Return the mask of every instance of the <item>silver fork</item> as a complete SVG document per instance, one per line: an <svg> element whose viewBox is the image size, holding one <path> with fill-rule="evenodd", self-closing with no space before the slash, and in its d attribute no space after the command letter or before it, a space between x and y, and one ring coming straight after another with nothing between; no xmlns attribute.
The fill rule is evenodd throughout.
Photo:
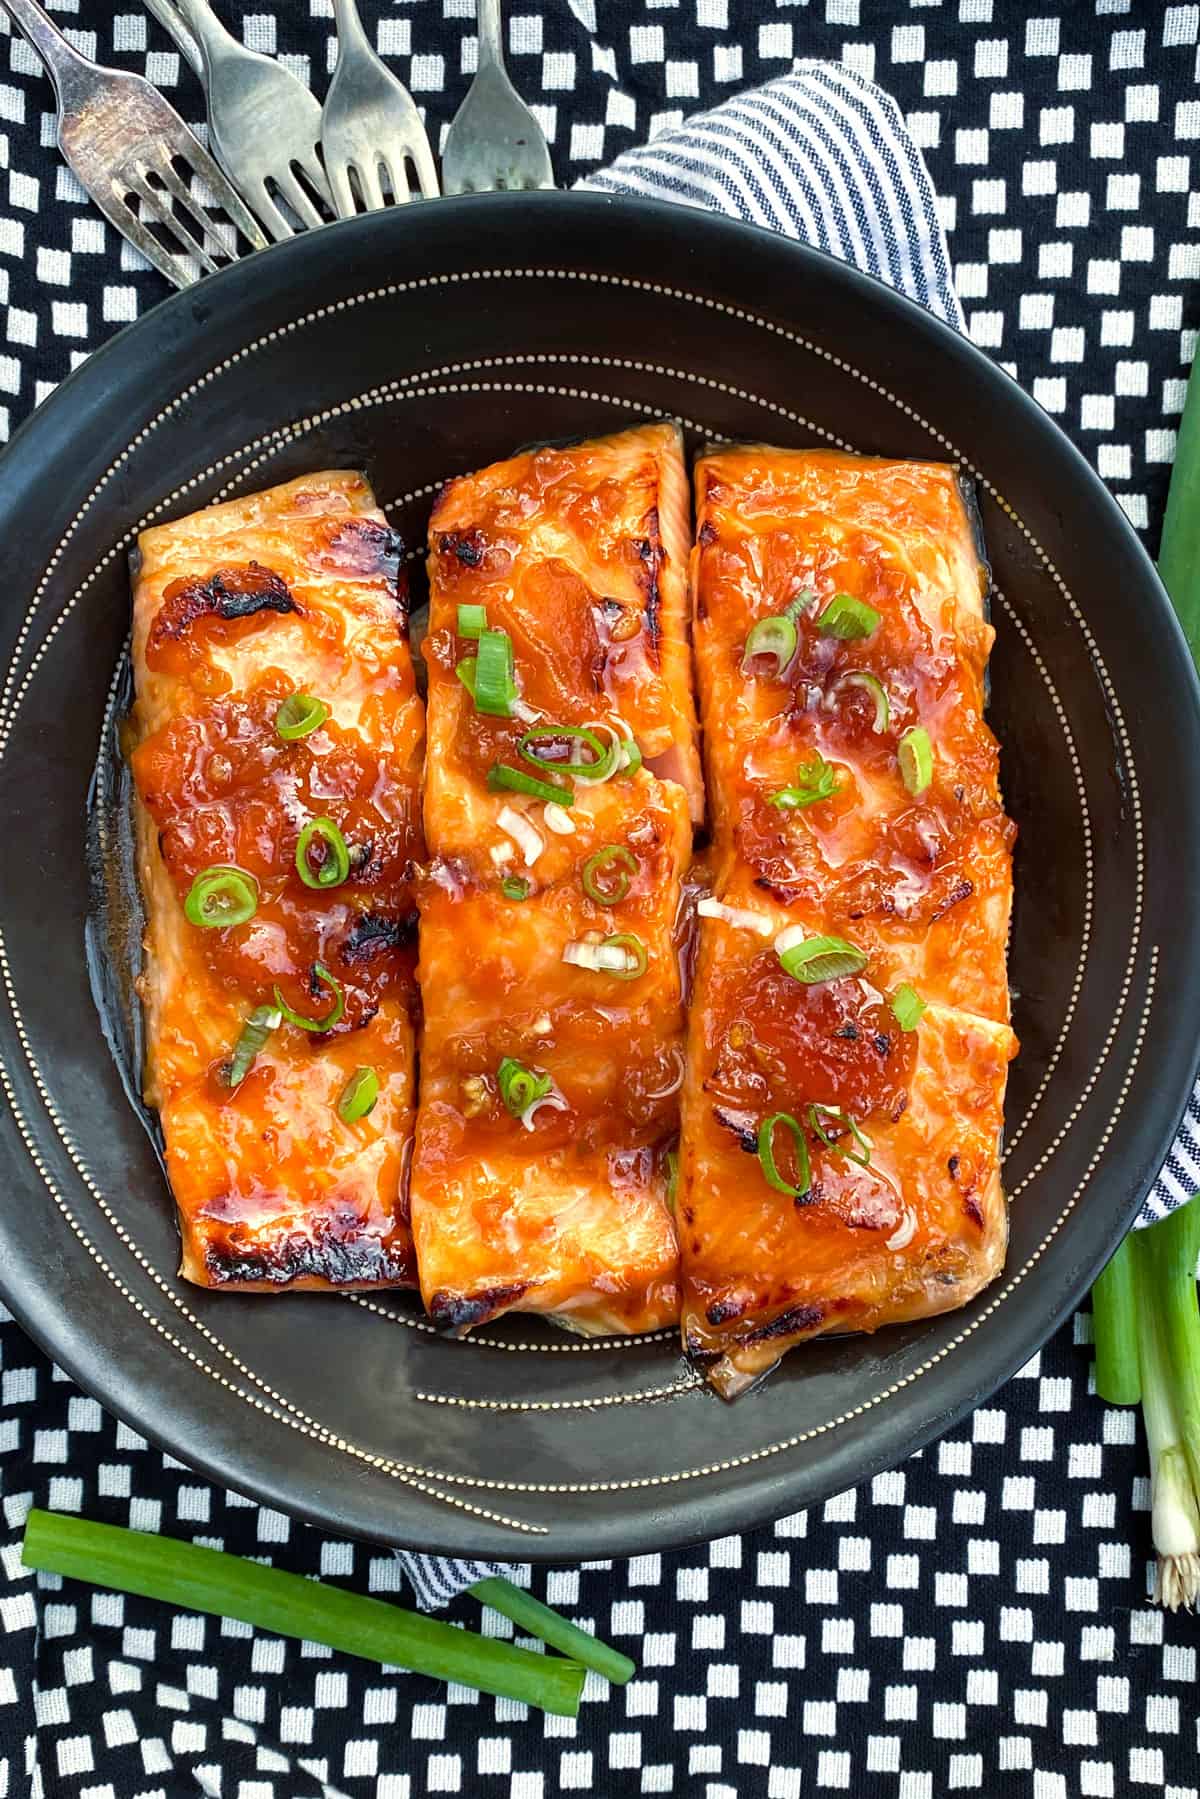
<svg viewBox="0 0 1200 1799"><path fill-rule="evenodd" d="M208 247L210 237L226 260L237 259L237 248L190 191L181 168L198 177L211 196L211 204L221 210L254 249L267 247L262 231L213 160L164 97L144 78L99 66L73 48L36 0L2 0L4 7L38 54L53 82L58 103L57 144L63 156L97 206L123 236L178 288L190 285L197 277L181 259L192 257L203 272L215 272L218 264Z"/></svg>
<svg viewBox="0 0 1200 1799"><path fill-rule="evenodd" d="M380 59L362 27L355 0L334 0L338 47L337 63L322 111L321 138L327 173L339 214L345 218L357 213L356 187L367 210L381 208L385 203L380 178L381 167L387 176L395 203L404 203L411 197L406 161L411 160L424 198L436 198L439 190L435 163L426 132L412 96Z"/></svg>
<svg viewBox="0 0 1200 1799"><path fill-rule="evenodd" d="M318 152L321 108L302 81L271 57L247 49L225 29L206 0L146 0L148 7L194 61L193 38L198 49L208 114L209 138L216 156L270 234L277 241L293 236L295 228L277 203L281 196L304 225L312 227L325 223L314 199L333 205Z"/></svg>
<svg viewBox="0 0 1200 1799"><path fill-rule="evenodd" d="M501 43L501 0L477 0L478 63L475 78L451 125L442 154L443 189L446 195L500 189L552 188L555 181L546 137L530 109L521 101L507 75Z"/></svg>

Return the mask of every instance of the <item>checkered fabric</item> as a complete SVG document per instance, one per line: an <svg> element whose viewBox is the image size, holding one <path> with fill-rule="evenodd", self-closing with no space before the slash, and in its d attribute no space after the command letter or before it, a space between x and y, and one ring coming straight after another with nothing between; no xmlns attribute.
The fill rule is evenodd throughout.
<svg viewBox="0 0 1200 1799"><path fill-rule="evenodd" d="M193 1792L256 1799L496 1793L538 1799L589 1789L609 1799L663 1792L699 1799L783 1799L871 1787L897 1799L1000 1789L1047 1799L1160 1792L1197 1799L1196 1624L1147 1607L1148 1494L1133 1413L1105 1408L1089 1394L1086 1314L965 1425L904 1468L767 1530L683 1553L555 1571L517 1569L539 1595L614 1639L641 1663L637 1679L617 1694L591 1680L578 1721L546 1720L524 1708L141 1602L24 1575L19 1565L19 1524L31 1502L198 1539L373 1592L400 1594L401 1570L390 1553L338 1542L202 1481L115 1422L39 1355L11 1322L0 1322L0 1479L5 1522L0 1591L0 1799L173 1799ZM1021 380L1081 444L1153 547L1195 333L1200 213L1200 6L1102 0L1030 7L980 0L533 0L507 9L512 73L548 130L563 185L798 58L840 60L893 93L932 171L969 332ZM115 241L54 157L50 90L21 42L0 45L0 391L12 426L87 352L164 291ZM474 60L472 0L362 0L368 24L440 134L463 94ZM59 0L58 17L88 53L150 74L195 121L199 96L166 39L138 8ZM218 4L251 44L283 55L320 90L331 58L330 3ZM1189 1141L1169 1179L1184 1188L1196 1177ZM473 1624L480 1608L462 1597L450 1615Z"/></svg>

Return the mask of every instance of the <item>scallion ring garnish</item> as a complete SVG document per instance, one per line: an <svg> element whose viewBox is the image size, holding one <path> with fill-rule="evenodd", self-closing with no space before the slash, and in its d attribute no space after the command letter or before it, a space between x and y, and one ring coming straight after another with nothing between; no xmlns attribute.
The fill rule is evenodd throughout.
<svg viewBox="0 0 1200 1799"><path fill-rule="evenodd" d="M801 927L788 927L775 938L775 948L784 971L793 978L807 985L813 985L861 973L866 968L869 959L866 953L842 938L828 935L805 937Z"/></svg>
<svg viewBox="0 0 1200 1799"><path fill-rule="evenodd" d="M772 1188L795 1199L804 1198L811 1186L811 1165L807 1142L801 1126L791 1114L780 1112L765 1118L759 1128L757 1138L757 1153L764 1178ZM775 1157L773 1145L774 1131L781 1126L788 1131L793 1139L796 1183L789 1183L781 1174Z"/></svg>
<svg viewBox="0 0 1200 1799"><path fill-rule="evenodd" d="M226 928L246 923L257 911L259 893L258 884L253 875L234 865L213 865L203 870L195 877L184 904L185 915L191 924L205 928Z"/></svg>
<svg viewBox="0 0 1200 1799"><path fill-rule="evenodd" d="M508 1110L515 1118L521 1118L530 1107L550 1093L553 1083L549 1075L536 1073L514 1058L504 1057L498 1066L496 1076L500 1097Z"/></svg>
<svg viewBox="0 0 1200 1799"><path fill-rule="evenodd" d="M764 672L776 677L781 676L795 656L798 640L796 625L787 614L767 617L758 621L751 629L746 640L740 671L745 675L754 672L752 665L760 660L770 660L775 665Z"/></svg>
<svg viewBox="0 0 1200 1799"><path fill-rule="evenodd" d="M328 707L319 699L312 695L296 692L285 699L277 710L275 724L277 734L283 741L293 741L305 738L323 725L328 716Z"/></svg>
<svg viewBox="0 0 1200 1799"><path fill-rule="evenodd" d="M460 603L457 608L457 633L461 638L478 639L482 632L487 629L487 620L486 609L483 605Z"/></svg>
<svg viewBox="0 0 1200 1799"><path fill-rule="evenodd" d="M521 902L527 899L531 890L529 881L519 876L508 876L501 883L501 891L506 899L516 902Z"/></svg>
<svg viewBox="0 0 1200 1799"><path fill-rule="evenodd" d="M872 730L879 735L887 729L890 719L890 705L887 692L882 682L873 674L867 671L855 670L841 677L833 686L831 698L844 688L858 688L868 692L874 703L874 715Z"/></svg>
<svg viewBox="0 0 1200 1799"><path fill-rule="evenodd" d="M818 752L799 767L795 784L784 788L768 796L768 804L782 810L802 809L832 798L841 789L833 768Z"/></svg>
<svg viewBox="0 0 1200 1799"><path fill-rule="evenodd" d="M891 1011L902 1031L909 1032L915 1030L926 1008L926 1004L910 984L906 983L897 988L889 1001Z"/></svg>
<svg viewBox="0 0 1200 1799"><path fill-rule="evenodd" d="M504 763L496 763L488 770L487 785L490 791L509 791L527 794L549 803L557 803L567 807L572 805L573 797L569 784L540 779Z"/></svg>
<svg viewBox="0 0 1200 1799"><path fill-rule="evenodd" d="M278 1009L264 1005L254 1009L243 1026L230 1060L221 1071L222 1084L235 1090L245 1078L272 1031L280 1025L282 1015Z"/></svg>
<svg viewBox="0 0 1200 1799"><path fill-rule="evenodd" d="M484 627L479 636L474 679L474 698L477 711L488 715L511 717L512 705L517 696L514 672L512 640L504 630Z"/></svg>
<svg viewBox="0 0 1200 1799"><path fill-rule="evenodd" d="M900 740L897 751L898 762L905 787L914 797L918 796L930 786L933 772L933 749L928 733L922 726L915 726L906 731Z"/></svg>
<svg viewBox="0 0 1200 1799"><path fill-rule="evenodd" d="M822 1104L811 1104L808 1110L809 1125L823 1145L833 1153L844 1156L862 1167L870 1166L873 1145L870 1139L861 1129L855 1120L841 1108ZM826 1132L820 1121L822 1116L827 1117L849 1131L860 1147L859 1153L840 1144Z"/></svg>
<svg viewBox="0 0 1200 1799"><path fill-rule="evenodd" d="M645 973L648 965L648 957L646 949L641 939L633 933L617 933L605 938L601 947L611 950L621 949L625 951L627 958L632 958L624 969L610 969L618 979L631 980L638 978Z"/></svg>
<svg viewBox="0 0 1200 1799"><path fill-rule="evenodd" d="M785 609L784 616L794 623L806 612L816 599L815 591L810 588L802 588Z"/></svg>
<svg viewBox="0 0 1200 1799"><path fill-rule="evenodd" d="M322 963L317 962L312 965L313 980L327 987L334 996L333 1004L328 1014L320 1019L309 1019L293 1010L284 999L277 984L273 989L276 1005L283 1017L294 1026L310 1033L319 1034L332 1029L341 1019L345 1010L345 1001L343 989Z"/></svg>
<svg viewBox="0 0 1200 1799"><path fill-rule="evenodd" d="M606 845L589 857L582 866L581 881L585 894L596 903L605 906L616 905L626 898L639 869L637 859L626 847L619 845Z"/></svg>
<svg viewBox="0 0 1200 1799"><path fill-rule="evenodd" d="M595 732L585 727L557 726L543 726L527 732L518 740L518 751L522 758L540 769L562 770L576 779L586 781L604 781L611 775L618 763L620 744L615 740L606 745ZM589 761L576 760L569 754L558 754L556 746L569 746L576 742L589 750L593 759ZM549 746L539 750L538 745Z"/></svg>
<svg viewBox="0 0 1200 1799"><path fill-rule="evenodd" d="M866 602L845 593L835 594L817 620L818 633L845 641L870 637L879 627L882 621L881 614Z"/></svg>
<svg viewBox="0 0 1200 1799"><path fill-rule="evenodd" d="M319 817L309 821L301 831L295 854L295 866L304 884L312 889L325 890L342 884L350 875L350 852L342 833L331 818Z"/></svg>
<svg viewBox="0 0 1200 1799"><path fill-rule="evenodd" d="M345 1085L337 1103L338 1116L347 1124L355 1122L370 1113L377 1101L379 1092L379 1081L375 1069L364 1066L358 1068Z"/></svg>

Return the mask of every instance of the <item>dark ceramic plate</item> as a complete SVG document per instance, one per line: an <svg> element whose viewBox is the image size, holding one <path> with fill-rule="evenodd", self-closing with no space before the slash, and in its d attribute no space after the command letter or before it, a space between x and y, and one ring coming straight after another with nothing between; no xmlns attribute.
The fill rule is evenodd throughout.
<svg viewBox="0 0 1200 1799"><path fill-rule="evenodd" d="M1071 1308L1116 1241L1164 1157L1194 1077L1200 974L1191 911L1200 883L1200 713L1192 667L1155 575L1118 508L1054 424L979 352L884 287L778 238L689 211L583 196L535 195L438 202L362 219L268 251L164 304L94 357L41 408L0 462L0 804L8 838L0 866L0 1068L8 1100L1 1123L0 1285L20 1320L79 1382L140 1430L209 1475L336 1531L441 1551L551 1560L622 1554L734 1531L850 1486L943 1432L1028 1358ZM595 433L661 414L682 418L692 441L727 435L959 461L976 482L995 579L992 703L1008 804L1020 827L1011 965L1022 1054L1011 1072L1006 1163L1013 1235L1006 1275L968 1309L924 1325L810 1345L733 1408L696 1386L670 1339L583 1343L530 1319L489 1327L464 1344L435 1336L412 1297L214 1297L179 1283L172 1205L150 1140L104 1037L89 983L87 921L119 855L120 796L105 757L99 819L112 839L91 871L83 844L94 767L121 700L115 684L129 617L126 553L138 526L322 466L362 465L416 555L437 484L533 440ZM120 979L106 1000L109 1029L127 1059ZM118 902L99 943L102 963L124 927Z"/></svg>

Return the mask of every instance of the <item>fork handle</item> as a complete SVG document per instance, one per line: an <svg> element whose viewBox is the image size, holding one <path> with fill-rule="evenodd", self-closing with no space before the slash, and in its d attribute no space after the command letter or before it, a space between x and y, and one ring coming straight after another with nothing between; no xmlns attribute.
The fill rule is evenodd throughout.
<svg viewBox="0 0 1200 1799"><path fill-rule="evenodd" d="M488 65L497 66L502 70L505 66L502 42L501 0L477 0L477 69Z"/></svg>
<svg viewBox="0 0 1200 1799"><path fill-rule="evenodd" d="M72 46L37 0L0 0L42 61L52 80L61 109L68 105L80 81L94 71L95 65Z"/></svg>
<svg viewBox="0 0 1200 1799"><path fill-rule="evenodd" d="M196 43L186 26L174 0L145 0L148 9L173 38L189 64L197 75L203 75L203 59Z"/></svg>
<svg viewBox="0 0 1200 1799"><path fill-rule="evenodd" d="M227 30L206 0L172 0L171 10L176 14L178 20L199 46L206 73L210 74L229 50L241 51L244 46ZM169 29L173 29L164 11L155 8L161 20Z"/></svg>

